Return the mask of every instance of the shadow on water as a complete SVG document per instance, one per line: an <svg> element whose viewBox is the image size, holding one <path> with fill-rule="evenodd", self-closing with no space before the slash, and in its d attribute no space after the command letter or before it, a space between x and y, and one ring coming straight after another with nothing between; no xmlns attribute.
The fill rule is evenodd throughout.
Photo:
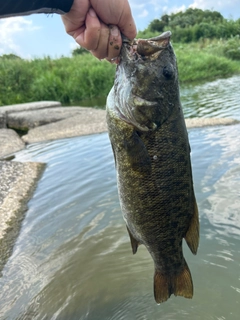
<svg viewBox="0 0 240 320"><path fill-rule="evenodd" d="M198 256L193 256L184 244L184 254L192 273L195 291L193 300L173 296L163 305L156 305L153 296L153 263L146 249L141 245L136 255L132 255L129 240L121 213L118 200L113 157L107 134L94 135L31 145L25 150L18 153L15 160L27 161L31 160L47 162L47 167L34 195L29 204L29 208L12 255L5 267L0 282L0 319L6 319L115 320L155 320L159 319L170 320L192 319L197 320L220 319L239 320L240 300L240 146L238 141L240 125L224 127L213 127L188 130L192 152L192 162L196 195L200 213L201 227L201 238ZM233 113L237 110L234 104ZM229 116L231 111L227 105Z"/></svg>

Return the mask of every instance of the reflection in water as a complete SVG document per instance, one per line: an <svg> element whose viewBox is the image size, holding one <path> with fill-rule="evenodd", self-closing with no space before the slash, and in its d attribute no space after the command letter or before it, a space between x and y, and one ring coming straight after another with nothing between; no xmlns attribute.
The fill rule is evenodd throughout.
<svg viewBox="0 0 240 320"><path fill-rule="evenodd" d="M235 76L225 79L220 79L200 85L192 85L184 86L181 90L181 99L184 110L185 118L200 117L232 117L236 119L240 119L239 105L240 97L240 76Z"/></svg>
<svg viewBox="0 0 240 320"><path fill-rule="evenodd" d="M141 320L222 319L239 320L240 298L240 146L238 142L239 125L234 126L191 129L189 133L192 152L192 161L195 187L201 222L201 236L199 253L194 257L184 245L184 253L192 273L195 291L193 300L172 297L165 303L159 306L155 304L152 285L153 271L153 263L146 249L141 245L137 254L133 256L118 201L113 157L107 134L96 135L62 140L32 145L17 155L17 160L27 161L31 160L47 162L47 168L29 205L28 211L12 255L5 267L0 282L0 319L117 320Z"/></svg>

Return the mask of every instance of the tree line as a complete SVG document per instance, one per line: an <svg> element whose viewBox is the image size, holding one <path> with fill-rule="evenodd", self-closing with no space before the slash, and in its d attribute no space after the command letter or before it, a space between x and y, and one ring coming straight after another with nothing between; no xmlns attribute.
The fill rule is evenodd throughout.
<svg viewBox="0 0 240 320"><path fill-rule="evenodd" d="M167 14L162 15L159 19L154 19L145 30L142 31L142 35L150 33L148 32L160 33L167 30L172 31L172 40L176 42L181 42L185 43L198 41L201 39L206 38L211 39L215 38L222 39L227 39L238 36L239 38L240 32L240 19L235 20L231 19L225 19L219 12L215 11L196 9L190 8L183 12L173 13L169 15Z"/></svg>

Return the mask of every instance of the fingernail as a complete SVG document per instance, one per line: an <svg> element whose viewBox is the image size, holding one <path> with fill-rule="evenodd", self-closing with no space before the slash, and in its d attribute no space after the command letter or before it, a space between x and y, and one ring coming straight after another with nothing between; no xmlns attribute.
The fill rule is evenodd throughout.
<svg viewBox="0 0 240 320"><path fill-rule="evenodd" d="M118 36L119 35L119 31L117 27L116 26L112 26L111 29L111 35L114 36Z"/></svg>
<svg viewBox="0 0 240 320"><path fill-rule="evenodd" d="M88 13L90 13L88 14L92 17L96 17L97 16L95 12L92 8L90 8Z"/></svg>

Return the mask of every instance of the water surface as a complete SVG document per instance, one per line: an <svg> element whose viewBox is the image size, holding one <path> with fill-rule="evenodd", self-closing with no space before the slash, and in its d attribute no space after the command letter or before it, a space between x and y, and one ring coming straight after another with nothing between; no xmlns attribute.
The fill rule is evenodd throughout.
<svg viewBox="0 0 240 320"><path fill-rule="evenodd" d="M132 256L130 244L119 206L116 184L114 162L107 133L30 145L27 149L18 153L17 160L26 161L32 160L46 162L47 167L29 204L23 224L12 254L4 269L0 282L0 319L7 319L114 320L182 320L239 319L240 303L240 150L239 139L240 125L233 126L201 128L188 130L192 152L192 161L195 189L200 214L201 228L201 238L199 252L195 257L184 244L184 254L192 273L195 291L193 300L173 296L165 303L156 306L153 296L153 263L146 249L141 245L136 255ZM232 81L233 90L229 84L229 78L196 87L188 88L193 94L192 102L183 99L186 115L207 116L204 107L209 110L208 116L220 116L224 114L240 118L239 92L235 87L236 80ZM224 90L221 98L210 89L213 85L217 91L221 84L223 88L228 87L228 96Z"/></svg>

